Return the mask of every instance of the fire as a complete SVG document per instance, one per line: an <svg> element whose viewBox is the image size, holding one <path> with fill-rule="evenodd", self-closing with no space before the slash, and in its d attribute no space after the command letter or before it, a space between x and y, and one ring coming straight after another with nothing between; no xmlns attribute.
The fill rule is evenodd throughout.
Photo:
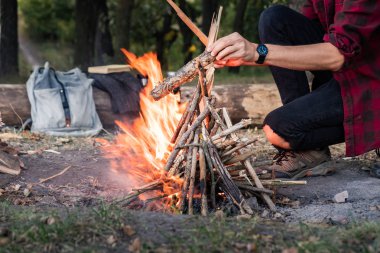
<svg viewBox="0 0 380 253"><path fill-rule="evenodd" d="M179 95L170 94L159 101L154 101L149 94L155 85L162 81L163 77L160 64L155 53L147 53L140 57L138 57L132 53L122 48L123 52L127 58L129 64L141 74L149 78L146 86L140 94L140 114L138 118L134 120L132 124L118 121L116 123L122 131L116 137L115 143L107 147L106 150L110 159L112 169L116 172L125 174L129 191L159 179L162 184L162 190L168 200L178 195L182 184L182 179L175 177L169 177L163 169L170 151L173 147L170 141L177 125L184 110L185 105L179 103Z"/></svg>

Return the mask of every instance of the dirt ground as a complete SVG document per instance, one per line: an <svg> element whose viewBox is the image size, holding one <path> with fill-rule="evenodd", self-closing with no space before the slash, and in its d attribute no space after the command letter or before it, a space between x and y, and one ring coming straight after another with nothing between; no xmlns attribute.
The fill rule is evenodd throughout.
<svg viewBox="0 0 380 253"><path fill-rule="evenodd" d="M98 199L111 200L126 194L126 187L123 181L123 175L111 170L108 160L102 156L100 145L94 138L68 138L39 136L26 133L21 135L9 132L0 134L0 138L23 153L20 157L25 166L20 176L12 176L0 173L0 188L12 189L18 185L20 194L29 184L37 183L39 179L44 178L57 174L65 168L71 166L66 173L42 184L35 185L29 197L11 193L8 197L14 202L21 205L76 206L80 205L89 206ZM369 176L368 168L377 160L375 153L371 152L359 157L351 158L344 158L344 145L336 145L330 148L334 159L330 165L336 169L336 173L330 176L306 178L308 185L281 187L277 188L277 195L279 210L277 217L286 222L306 222L313 223L336 222L343 222L354 219L380 219L380 210L376 207L380 206L380 179ZM276 151L264 140L262 132L250 129L249 134L258 136L261 141L257 146L256 162L270 161ZM334 195L343 191L347 191L349 196L346 203L334 203L332 199ZM263 208L259 210L264 218L271 216ZM104 134L103 138L113 138Z"/></svg>
<svg viewBox="0 0 380 253"><path fill-rule="evenodd" d="M71 208L89 208L97 206L101 203L108 203L127 194L126 187L121 174L117 174L110 169L109 161L103 157L100 145L94 138L72 138L50 137L35 135L29 133L17 134L12 130L0 133L0 139L21 152L20 158L25 167L19 176L0 174L0 202L7 201L14 207L28 207L46 208L61 211ZM334 159L330 164L336 169L336 173L330 176L322 177L306 178L308 185L283 187L277 188L277 199L278 213L270 213L262 204L257 211L257 218L263 221L274 221L289 224L307 223L336 225L365 221L380 221L380 179L370 177L368 170L378 159L373 151L362 156L353 158L344 158L344 145L336 145L330 148ZM194 218L194 216L163 214L151 212L133 211L128 215L144 236L148 236L154 241L166 240L164 234L157 234L156 230L164 224L166 230L176 233L176 223L179 219L187 226L195 226L194 219L198 220L203 218ZM249 129L246 134L258 137L256 163L270 161L275 153L275 149L266 143L260 130ZM332 199L334 195L343 191L348 191L348 198L346 203L334 203ZM56 174L71 165L66 173L39 185L39 180ZM101 138L112 139L111 135L105 134ZM30 193L24 191L32 185Z"/></svg>

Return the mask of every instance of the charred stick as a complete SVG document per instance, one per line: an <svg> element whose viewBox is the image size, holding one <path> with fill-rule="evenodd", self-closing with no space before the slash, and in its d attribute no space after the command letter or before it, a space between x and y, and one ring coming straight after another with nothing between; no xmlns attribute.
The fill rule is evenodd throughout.
<svg viewBox="0 0 380 253"><path fill-rule="evenodd" d="M180 165L184 160L185 159L185 155L183 153L179 155L178 155L175 160L173 165L169 171L168 174L170 176L176 175L178 173L178 169Z"/></svg>
<svg viewBox="0 0 380 253"><path fill-rule="evenodd" d="M244 163L246 166L248 172L254 181L256 186L259 188L264 188L254 169L251 164L248 160L245 160ZM262 196L265 201L269 207L271 211L276 211L276 207L272 200L267 194L263 193L262 192Z"/></svg>
<svg viewBox="0 0 380 253"><path fill-rule="evenodd" d="M216 148L211 141L210 137L209 137L207 132L205 132L203 137L205 138L208 151L210 157L214 167L217 171L223 182L222 186L226 195L230 197L230 198L239 208L242 214L248 213L249 214L253 214L252 210L246 202L242 194L236 185L232 180L231 176L223 164L220 158Z"/></svg>
<svg viewBox="0 0 380 253"><path fill-rule="evenodd" d="M233 182L231 177L227 170L224 166L220 158L214 145L211 142L207 143L207 144L211 159L223 182L222 186L224 189L223 191L228 195L233 202L234 203L238 206L242 214L248 213L249 214L253 214L252 210L246 202L241 192L234 182Z"/></svg>
<svg viewBox="0 0 380 253"><path fill-rule="evenodd" d="M215 180L214 169L210 155L208 151L206 139L207 136L208 138L208 134L206 128L204 124L202 124L202 139L203 137L202 149L204 153L208 167L210 171L211 181L211 188L210 192L211 196L211 204L213 209L217 208L216 207L216 182Z"/></svg>
<svg viewBox="0 0 380 253"><path fill-rule="evenodd" d="M199 63L203 68L215 61L215 57L209 52L205 51L203 53L194 59L189 62L175 73L174 76L164 79L163 82L156 86L151 92L151 94L155 100L158 100L172 92L176 88L183 84L192 80L197 74L197 68Z"/></svg>
<svg viewBox="0 0 380 253"><path fill-rule="evenodd" d="M253 186L242 183L238 183L238 181L236 184L240 189L256 192L260 193L264 193L272 195L274 194L274 191L268 189L253 187Z"/></svg>
<svg viewBox="0 0 380 253"><path fill-rule="evenodd" d="M165 166L165 170L168 171L169 171L180 149L177 149L176 146L180 146L184 145L188 138L202 122L207 116L210 112L207 106L204 111L199 115L191 126L180 138L177 143L172 152L168 158L168 160Z"/></svg>
<svg viewBox="0 0 380 253"><path fill-rule="evenodd" d="M206 162L204 153L203 148L200 148L199 151L199 157L200 177L200 183L201 203L201 215L206 217L208 212L207 197L206 170Z"/></svg>
<svg viewBox="0 0 380 253"><path fill-rule="evenodd" d="M187 195L188 190L192 163L192 155L194 147L190 147L187 152L186 159L186 165L184 175L184 179L182 187L182 193L178 203L179 209L183 212Z"/></svg>
<svg viewBox="0 0 380 253"><path fill-rule="evenodd" d="M192 215L193 213L193 199L194 187L195 177L197 165L197 161L198 147L194 147L192 151L191 165L190 180L188 195L188 214ZM200 128L198 128L195 134L193 143L196 144L198 144L199 140L199 132Z"/></svg>
<svg viewBox="0 0 380 253"><path fill-rule="evenodd" d="M175 143L179 135L179 138L187 129L189 123L190 123L197 105L198 105L200 96L200 86L198 85L196 89L190 102L189 102L185 112L181 118L181 119L177 127L171 140L171 143Z"/></svg>
<svg viewBox="0 0 380 253"><path fill-rule="evenodd" d="M178 149L182 149L192 147L199 147L197 148L201 147L201 144L197 144L191 143L193 144L187 144L180 146L175 147Z"/></svg>

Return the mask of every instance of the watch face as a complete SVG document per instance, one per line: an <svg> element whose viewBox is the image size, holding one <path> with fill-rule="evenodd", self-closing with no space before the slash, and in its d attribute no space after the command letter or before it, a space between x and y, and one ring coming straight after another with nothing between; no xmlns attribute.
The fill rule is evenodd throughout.
<svg viewBox="0 0 380 253"><path fill-rule="evenodd" d="M268 50L266 46L261 44L261 45L258 46L257 51L260 55L266 55L268 52Z"/></svg>

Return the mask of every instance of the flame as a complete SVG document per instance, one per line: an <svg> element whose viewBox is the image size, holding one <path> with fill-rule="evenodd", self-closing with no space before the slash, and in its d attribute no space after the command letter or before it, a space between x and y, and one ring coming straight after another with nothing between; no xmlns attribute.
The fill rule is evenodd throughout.
<svg viewBox="0 0 380 253"><path fill-rule="evenodd" d="M126 176L127 189L131 190L145 184L158 180L163 183L162 190L167 199L172 199L172 196L178 196L182 183L181 179L173 176L169 177L163 169L170 151L174 147L170 142L172 136L184 110L186 105L179 103L179 95L170 94L158 101L154 101L149 93L153 89L154 85L162 81L163 77L160 64L155 53L147 53L140 57L138 57L132 53L122 49L131 67L135 69L144 76L148 77L148 82L144 89L140 92L140 114L138 118L134 120L132 124L119 121L115 121L121 131L116 137L115 143L106 148L108 154L113 157L110 159L112 170L118 173L123 172Z"/></svg>

